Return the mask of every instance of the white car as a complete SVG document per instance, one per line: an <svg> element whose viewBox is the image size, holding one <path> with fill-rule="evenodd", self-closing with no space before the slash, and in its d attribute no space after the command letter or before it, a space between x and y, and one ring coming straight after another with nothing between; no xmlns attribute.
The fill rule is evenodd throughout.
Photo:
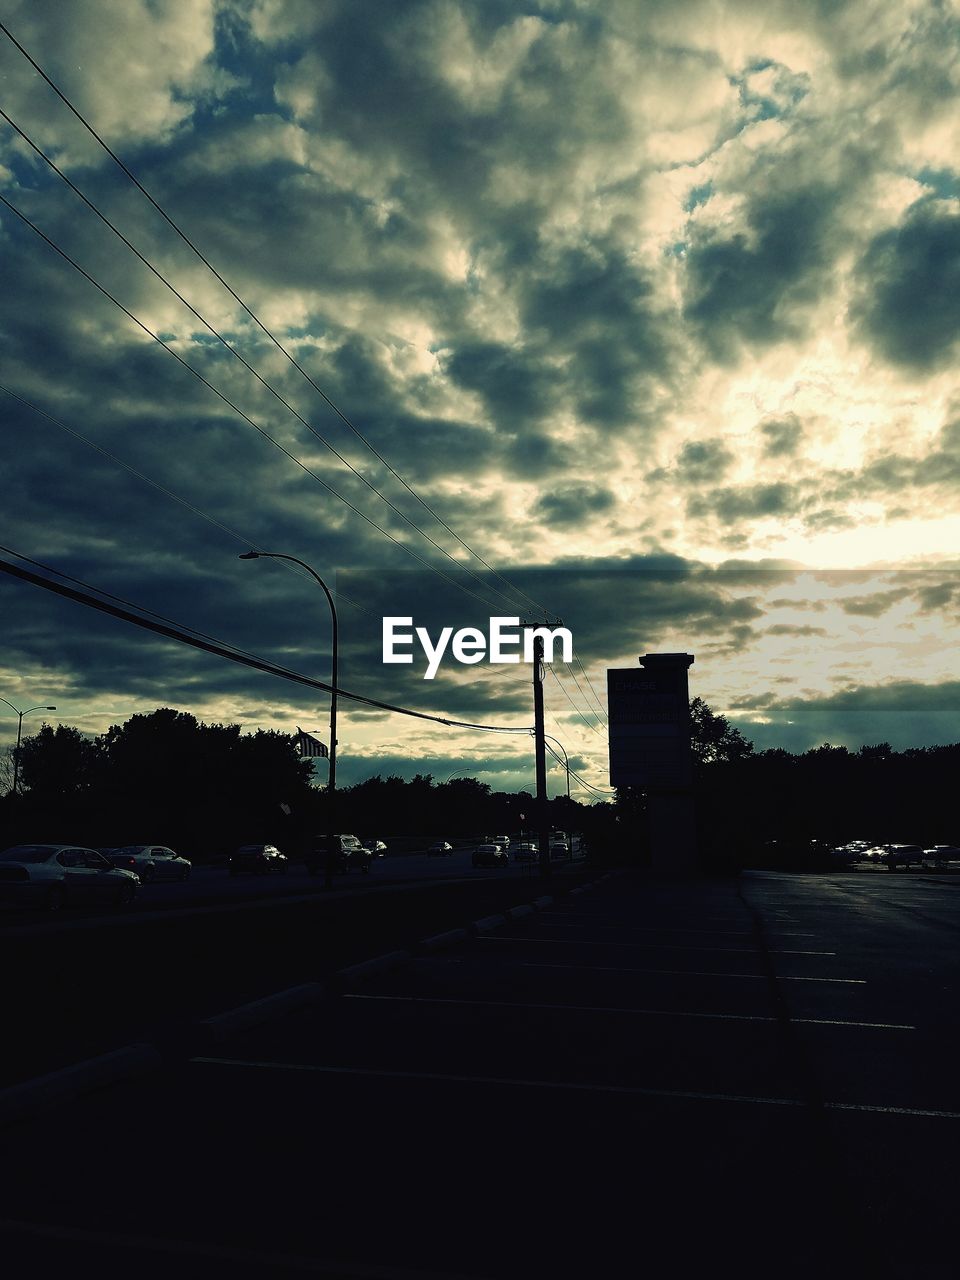
<svg viewBox="0 0 960 1280"><path fill-rule="evenodd" d="M133 901L140 883L137 874L116 867L98 851L86 847L51 844L21 844L0 852L0 897L5 901L57 910L68 905L89 905L106 901L125 906Z"/></svg>

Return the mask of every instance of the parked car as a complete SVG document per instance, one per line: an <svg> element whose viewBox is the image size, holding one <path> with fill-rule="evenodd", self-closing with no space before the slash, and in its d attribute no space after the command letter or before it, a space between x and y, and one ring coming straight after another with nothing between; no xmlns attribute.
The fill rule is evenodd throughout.
<svg viewBox="0 0 960 1280"><path fill-rule="evenodd" d="M113 865L135 873L143 883L164 879L185 880L189 877L192 867L192 863L166 846L130 845L106 851L105 855Z"/></svg>
<svg viewBox="0 0 960 1280"><path fill-rule="evenodd" d="M885 860L887 853L886 847L878 845L867 847L861 854L861 861L878 862Z"/></svg>
<svg viewBox="0 0 960 1280"><path fill-rule="evenodd" d="M960 860L960 847L949 845L939 844L923 849L923 865L944 866L951 861Z"/></svg>
<svg viewBox="0 0 960 1280"><path fill-rule="evenodd" d="M484 838L484 843L490 843L499 845L503 850L509 850L510 840L508 835L489 835Z"/></svg>
<svg viewBox="0 0 960 1280"><path fill-rule="evenodd" d="M333 871L338 874L345 874L354 869L368 874L373 855L370 850L363 846L356 835L346 834L335 834L330 836L322 835L315 836L311 849L306 858L307 869L312 874L319 874L325 871L330 846L329 842L333 841Z"/></svg>
<svg viewBox="0 0 960 1280"><path fill-rule="evenodd" d="M530 841L520 841L513 847L513 856L515 861L524 861L537 860L539 857L539 849L537 843Z"/></svg>
<svg viewBox="0 0 960 1280"><path fill-rule="evenodd" d="M79 905L107 901L126 906L134 900L140 882L136 873L116 867L96 850L78 846L50 844L20 844L0 852L0 895L5 901L45 907L50 910L57 910L67 905Z"/></svg>
<svg viewBox="0 0 960 1280"><path fill-rule="evenodd" d="M229 859L228 866L231 876L246 873L260 875L285 873L288 866L288 859L276 846L269 844L253 844L239 847Z"/></svg>
<svg viewBox="0 0 960 1280"><path fill-rule="evenodd" d="M570 849L566 842L560 841L551 841L549 848L549 855L551 860L569 860L571 857Z"/></svg>
<svg viewBox="0 0 960 1280"><path fill-rule="evenodd" d="M912 865L923 866L924 850L919 844L889 844L885 861L890 870L895 870L898 866L908 867Z"/></svg>
<svg viewBox="0 0 960 1280"><path fill-rule="evenodd" d="M843 866L849 866L861 860L861 851L849 845L841 845L833 848L830 853L831 858L836 865Z"/></svg>
<svg viewBox="0 0 960 1280"><path fill-rule="evenodd" d="M452 855L453 847L449 842L443 841L438 841L428 846L427 853L428 856L448 856Z"/></svg>
<svg viewBox="0 0 960 1280"><path fill-rule="evenodd" d="M509 856L507 851L498 844L492 843L486 843L476 846L472 856L472 865L475 867L509 865Z"/></svg>
<svg viewBox="0 0 960 1280"><path fill-rule="evenodd" d="M373 839L367 841L364 847L368 848L373 856L378 857L386 856L387 846L384 841L377 839Z"/></svg>

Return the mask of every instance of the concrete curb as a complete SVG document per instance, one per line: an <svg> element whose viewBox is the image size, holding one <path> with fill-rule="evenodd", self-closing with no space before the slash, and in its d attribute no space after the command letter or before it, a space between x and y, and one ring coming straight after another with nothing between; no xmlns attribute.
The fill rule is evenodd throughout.
<svg viewBox="0 0 960 1280"><path fill-rule="evenodd" d="M534 914L535 910L533 905L527 904L507 908L505 912L506 917L511 920L519 919Z"/></svg>
<svg viewBox="0 0 960 1280"><path fill-rule="evenodd" d="M505 914L495 914L473 921L469 927L474 934L480 935L492 932L497 929L503 926L507 923L507 918Z"/></svg>
<svg viewBox="0 0 960 1280"><path fill-rule="evenodd" d="M0 1090L0 1124L7 1124L28 1118L85 1093L145 1074L160 1067L163 1061L160 1052L155 1046L146 1043L129 1045L111 1052Z"/></svg>
<svg viewBox="0 0 960 1280"><path fill-rule="evenodd" d="M430 952L446 948L467 940L469 936L468 931L465 927L461 927L427 937L421 940L417 945L417 951Z"/></svg>
<svg viewBox="0 0 960 1280"><path fill-rule="evenodd" d="M552 895L543 895L533 900L532 904L531 904L534 909L539 910L554 904L555 900Z"/></svg>
<svg viewBox="0 0 960 1280"><path fill-rule="evenodd" d="M325 989L318 983L308 983L286 989L203 1020L196 1024L197 1030L206 1040L219 1041L236 1032L258 1025L273 1018L320 1002L326 994Z"/></svg>
<svg viewBox="0 0 960 1280"><path fill-rule="evenodd" d="M388 972L410 962L413 958L412 952L404 950L396 950L338 970L335 976L343 983L350 983Z"/></svg>

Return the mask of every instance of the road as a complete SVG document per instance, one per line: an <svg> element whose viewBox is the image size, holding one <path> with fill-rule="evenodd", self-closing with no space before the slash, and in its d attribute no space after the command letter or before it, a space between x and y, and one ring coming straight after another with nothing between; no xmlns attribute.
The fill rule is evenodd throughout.
<svg viewBox="0 0 960 1280"><path fill-rule="evenodd" d="M769 1277L856 1274L914 1280L955 1275L956 1148L960 1134L960 1048L957 1035L960 884L945 877L745 873L740 880L667 884L624 872L585 893L341 993L309 1013L294 1014L212 1048L188 1050L159 1077L104 1093L9 1131L3 1214L10 1252L44 1275L67 1263L109 1276L213 1275L423 1278L725 1273Z"/></svg>
<svg viewBox="0 0 960 1280"><path fill-rule="evenodd" d="M309 875L302 863L291 861L284 874L231 876L225 863L214 865L196 864L187 881L158 881L140 885L135 903L121 912L127 917L161 911L236 905L259 900L279 900L325 893L323 875ZM519 879L537 879L540 869L535 861L510 861L508 865L495 868L473 868L471 861L474 844L470 841L445 856L429 856L425 850L374 858L367 874L355 871L335 876L336 891L364 889L383 885L441 881L451 879L482 879L506 873ZM48 931L79 920L107 920L118 914L118 907L71 908L54 915L41 909L0 908L0 932L34 927ZM574 842L574 860L582 859L578 841Z"/></svg>

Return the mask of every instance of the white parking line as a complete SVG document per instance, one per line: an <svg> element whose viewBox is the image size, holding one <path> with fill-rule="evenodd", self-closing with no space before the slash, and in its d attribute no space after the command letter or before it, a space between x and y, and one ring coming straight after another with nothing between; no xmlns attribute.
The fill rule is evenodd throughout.
<svg viewBox="0 0 960 1280"><path fill-rule="evenodd" d="M454 1005L462 1007L487 1007L597 1013L654 1017L688 1018L692 1019L775 1023L781 1020L777 1017L769 1015L752 1015L611 1006L593 1006L557 1003L466 999L449 997L433 997L356 993L347 993L341 999L438 1005ZM839 1019L790 1018L791 1023L809 1025L822 1025L889 1030L916 1031L916 1026L905 1024L889 1024Z"/></svg>
<svg viewBox="0 0 960 1280"><path fill-rule="evenodd" d="M189 1060L192 1064L229 1066L265 1070L358 1076L362 1077L499 1086L548 1090L642 1096L664 1099L762 1105L805 1109L809 1103L798 1099L658 1089L634 1086L464 1075L460 1074L417 1072L355 1067L337 1067L303 1063L290 1063L197 1056ZM960 1112L867 1104L826 1102L823 1106L828 1110L872 1113L921 1118L960 1119Z"/></svg>
<svg viewBox="0 0 960 1280"><path fill-rule="evenodd" d="M484 936L475 940L491 942L528 942L542 944L554 944L570 946L595 946L629 948L718 952L722 953L758 955L762 954L757 948L746 948L679 946L656 943L607 942L581 939L538 938L527 935L509 935L505 936ZM770 949L770 954L783 955L800 955L834 957L838 954L834 951Z"/></svg>
<svg viewBox="0 0 960 1280"><path fill-rule="evenodd" d="M671 926L639 926L623 924L589 925L548 921L542 921L542 926L548 928L587 928L618 929L633 933L690 933L698 935L723 936L749 938L755 936L751 930L693 929ZM788 931L776 929L777 934L786 937L817 937L817 933L810 931L804 932Z"/></svg>
<svg viewBox="0 0 960 1280"><path fill-rule="evenodd" d="M707 971L678 971L641 967L595 966L539 962L519 962L519 967L529 967L572 970L583 972L603 972L657 974L676 976L685 976L746 979L767 982L769 977L764 974L718 973ZM854 985L867 985L867 980L863 979L801 976L787 976L776 974L776 981L799 981Z"/></svg>

